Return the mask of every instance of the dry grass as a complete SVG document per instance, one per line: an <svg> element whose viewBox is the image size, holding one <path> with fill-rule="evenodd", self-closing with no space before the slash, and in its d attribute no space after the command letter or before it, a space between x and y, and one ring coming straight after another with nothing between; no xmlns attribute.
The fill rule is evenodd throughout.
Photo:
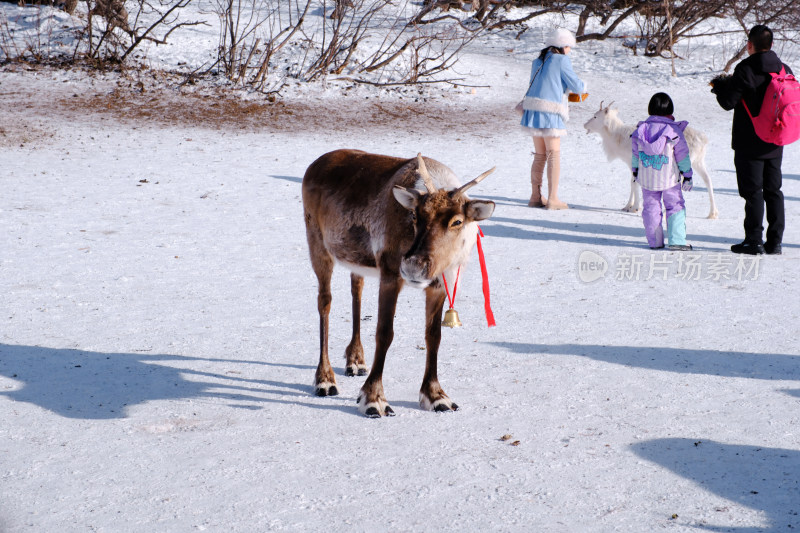
<svg viewBox="0 0 800 533"><path fill-rule="evenodd" d="M375 97L359 97L300 99L248 99L224 89L211 88L180 87L174 80L164 79L164 74L128 76L98 76L91 73L58 81L58 77L52 70L39 77L29 73L5 84L0 71L0 145L12 146L19 144L46 142L47 138L59 134L48 127L48 118L57 117L63 122L89 124L102 122L107 127L111 123L174 127L194 127L214 130L248 132L296 132L323 130L330 132L343 132L369 129L379 134L401 132L423 132L435 135L452 135L460 131L479 132L488 125L487 114L505 113L505 109L465 109L448 105L399 99L380 101ZM27 76L36 77L36 83L25 83Z"/></svg>
<svg viewBox="0 0 800 533"><path fill-rule="evenodd" d="M149 93L139 93L126 90L116 90L109 94L77 97L64 102L93 114L103 114L120 121L146 122L172 126L185 126L224 130L283 132L324 128L329 131L346 131L354 129L363 129L367 123L371 128L397 127L398 121L417 128L434 129L436 133L442 133L453 127L446 123L447 111L432 105L400 102L384 102L343 98L332 102L321 99L261 101L255 102L224 94L205 95L181 94L165 90Z"/></svg>

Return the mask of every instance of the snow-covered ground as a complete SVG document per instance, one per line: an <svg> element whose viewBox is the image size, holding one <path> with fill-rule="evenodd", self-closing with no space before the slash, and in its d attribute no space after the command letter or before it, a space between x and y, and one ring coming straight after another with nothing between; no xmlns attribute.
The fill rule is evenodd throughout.
<svg viewBox="0 0 800 533"><path fill-rule="evenodd" d="M787 223L783 255L753 260L727 251L742 235L743 201L738 197L729 140L731 114L720 109L708 91L709 53L691 52L672 79L668 61L635 57L616 42L579 45L572 56L575 69L590 83L590 99L574 106L563 148L561 197L573 208L555 212L527 208L532 143L518 131L512 107L521 96L544 27L522 35L493 35L464 57L459 70L476 88L425 89L419 97L362 87L344 91L341 84L294 91L276 104L250 108L156 84L138 86L140 73L124 77L9 65L0 76L0 532L288 531L789 531L800 527L800 327L800 149L787 147L783 165ZM408 288L401 295L383 382L396 417L372 420L359 415L354 402L364 378L345 378L343 353L350 333L349 277L344 270L335 271L331 345L341 396L317 399L311 386L318 355L316 282L307 257L299 186L306 167L319 155L342 146L411 158L418 152L442 161L468 180L495 164L498 170L470 194L497 202L495 215L482 225L497 328L486 328L477 259L462 277L456 303L464 328L443 331L439 373L443 387L462 409L445 415L421 411L416 400L424 368L423 294ZM685 254L648 250L639 216L620 211L628 196L626 165L605 160L599 140L581 127L603 101L613 101L627 121L643 120L651 93L663 90L674 98L677 116L706 133L712 141L706 161L715 185L719 220L707 220L708 197L700 182L687 196L689 239L696 251ZM378 282L368 279L364 293L364 350L372 353ZM589 261L608 266L604 276L589 282ZM175 47L190 49L194 33L188 33ZM213 110L238 110L229 121Z"/></svg>

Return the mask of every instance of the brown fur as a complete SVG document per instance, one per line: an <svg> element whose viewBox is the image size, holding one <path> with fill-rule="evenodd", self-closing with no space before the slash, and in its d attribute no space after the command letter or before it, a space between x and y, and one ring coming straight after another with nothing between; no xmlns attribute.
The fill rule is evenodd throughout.
<svg viewBox="0 0 800 533"><path fill-rule="evenodd" d="M375 354L372 369L359 395L359 409L368 416L376 417L394 414L383 393L382 374L386 353L393 339L393 322L398 294L406 282L426 290L426 326L427 364L420 395L422 407L434 410L455 410L458 406L448 399L438 382L436 364L441 333L441 316L446 294L439 280L443 272L465 261L471 247L464 235L475 230L472 222L489 217L495 205L491 202L469 199L460 191L442 189L425 193L413 189L420 173L424 176L429 171L419 168L419 160L371 154L355 150L338 150L323 155L309 166L303 179L302 192L307 236L312 265L319 282L318 307L320 318L320 359L315 378L316 393L322 396L338 394L335 377L328 355L329 314L331 301L330 282L334 261L342 262L351 269L351 294L353 301L353 335L346 351L346 375L366 374L360 334L360 305L364 272L373 271L380 277L379 302ZM454 178L452 171L434 160L424 159L425 167L438 176Z"/></svg>

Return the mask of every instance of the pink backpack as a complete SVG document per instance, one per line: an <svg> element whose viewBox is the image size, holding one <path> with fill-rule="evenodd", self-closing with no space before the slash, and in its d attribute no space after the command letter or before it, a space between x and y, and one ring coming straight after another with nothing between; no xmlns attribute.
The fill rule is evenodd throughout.
<svg viewBox="0 0 800 533"><path fill-rule="evenodd" d="M742 100L745 108L753 123L756 134L766 142L782 146L787 145L800 139L800 83L792 74L785 74L785 70L782 66L780 73L770 73L772 79L767 88L760 112L757 117L753 117L746 103Z"/></svg>

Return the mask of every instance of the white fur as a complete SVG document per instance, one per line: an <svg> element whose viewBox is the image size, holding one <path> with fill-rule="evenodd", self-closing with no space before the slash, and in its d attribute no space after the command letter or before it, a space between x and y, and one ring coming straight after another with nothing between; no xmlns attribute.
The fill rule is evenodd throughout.
<svg viewBox="0 0 800 533"><path fill-rule="evenodd" d="M462 185L456 175L448 168L443 165L433 163L429 166L428 171L433 183L437 189L454 189L459 187ZM415 188L422 192L428 192L421 177L415 182Z"/></svg>
<svg viewBox="0 0 800 533"><path fill-rule="evenodd" d="M635 125L624 124L618 116L618 110L609 106L603 107L601 102L600 109L584 125L588 133L596 133L601 136L603 149L609 161L616 159L623 161L627 165L629 177L632 157L631 142L631 135L635 129ZM708 191L710 204L709 219L717 219L718 213L714 198L712 182L704 161L708 145L708 139L706 135L688 126L684 132L688 147L693 169L703 180ZM637 212L641 209L642 200L641 187L630 177L631 185L629 199L623 210L630 212Z"/></svg>
<svg viewBox="0 0 800 533"><path fill-rule="evenodd" d="M556 102L536 97L526 96L523 100L523 109L533 111L552 113L560 115L565 122L569 120L569 108L566 102Z"/></svg>
<svg viewBox="0 0 800 533"><path fill-rule="evenodd" d="M336 383L334 382L325 381L325 382L318 383L314 383L314 385L315 389L324 390L326 391L326 393L330 391L331 388L336 387Z"/></svg>
<svg viewBox="0 0 800 533"><path fill-rule="evenodd" d="M525 126L519 126L520 130L527 135L533 137L562 137L567 134L567 130L563 129L545 128L546 129L529 128Z"/></svg>
<svg viewBox="0 0 800 533"><path fill-rule="evenodd" d="M353 273L363 277L380 277L380 272L378 268L367 267L340 260L336 258L334 258L337 264L339 264Z"/></svg>
<svg viewBox="0 0 800 533"><path fill-rule="evenodd" d="M351 369L357 374L361 371L367 371L368 369L365 363L354 363L346 366Z"/></svg>
<svg viewBox="0 0 800 533"><path fill-rule="evenodd" d="M383 230L378 235L374 235L371 240L371 247L373 254L377 256L378 252L384 249L385 240L383 236ZM383 229L383 225L381 225L380 228Z"/></svg>
<svg viewBox="0 0 800 533"><path fill-rule="evenodd" d="M375 407L379 412L381 416L386 416L386 408L391 406L383 397L375 401L367 403L366 399L366 395L361 392L358 397L357 402L358 409L360 413L366 415L368 409Z"/></svg>
<svg viewBox="0 0 800 533"><path fill-rule="evenodd" d="M452 410L453 406L453 401L449 397L445 396L433 402L424 394L421 392L419 396L419 401L420 407L424 410L429 411L433 411L439 406L443 404L446 405L448 409Z"/></svg>

